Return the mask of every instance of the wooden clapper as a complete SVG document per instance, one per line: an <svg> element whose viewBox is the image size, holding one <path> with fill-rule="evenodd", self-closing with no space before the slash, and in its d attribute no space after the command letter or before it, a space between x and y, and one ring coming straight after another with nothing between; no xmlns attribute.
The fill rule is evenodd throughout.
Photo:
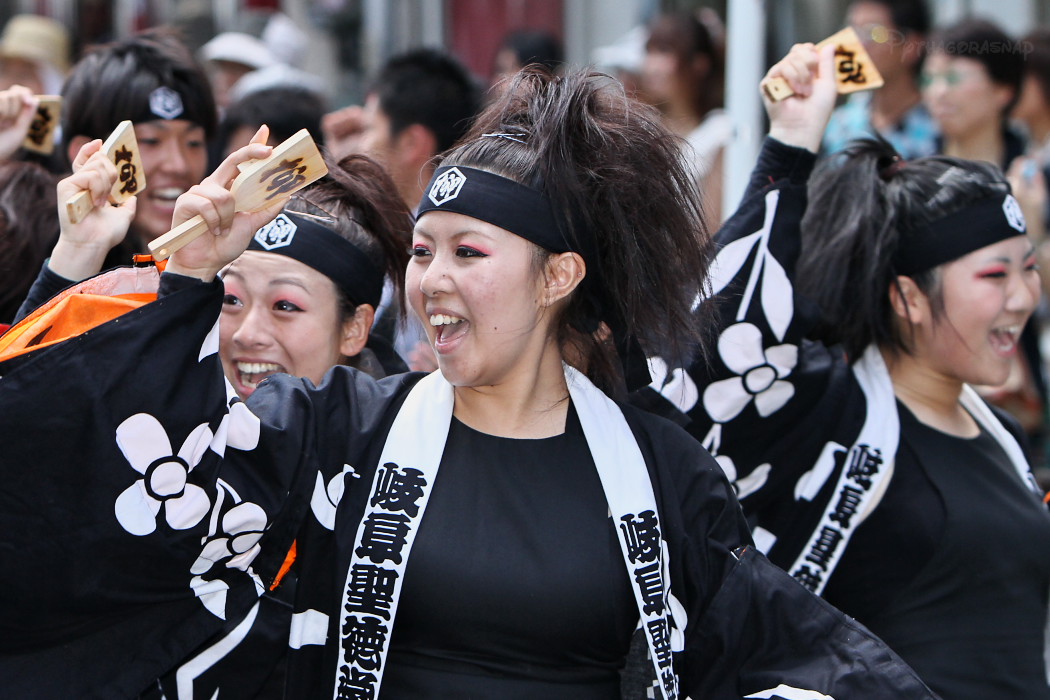
<svg viewBox="0 0 1050 700"><path fill-rule="evenodd" d="M54 151L55 133L60 122L60 117L62 98L58 95L37 95L38 105L33 119L22 145L27 150L46 155L50 155Z"/></svg>
<svg viewBox="0 0 1050 700"><path fill-rule="evenodd" d="M847 27L817 44L818 49L830 44L836 45L835 61L837 93L844 94L881 87L884 81L856 33L852 27ZM787 81L778 76L761 82L761 88L768 98L774 102L782 100L794 94Z"/></svg>
<svg viewBox="0 0 1050 700"><path fill-rule="evenodd" d="M287 197L324 176L328 171L323 159L307 129L303 129L276 147L268 158L250 161L239 165L240 172L229 189L234 195L236 211L256 211L266 206L274 199ZM150 242L148 246L156 260L163 260L207 231L207 226L203 218L198 215Z"/></svg>
<svg viewBox="0 0 1050 700"><path fill-rule="evenodd" d="M121 122L103 144L101 151L111 159L118 171L118 179L109 193L109 201L117 206L146 188L146 179L132 121L126 120ZM69 220L74 224L78 223L94 208L88 190L82 190L67 200L66 207Z"/></svg>

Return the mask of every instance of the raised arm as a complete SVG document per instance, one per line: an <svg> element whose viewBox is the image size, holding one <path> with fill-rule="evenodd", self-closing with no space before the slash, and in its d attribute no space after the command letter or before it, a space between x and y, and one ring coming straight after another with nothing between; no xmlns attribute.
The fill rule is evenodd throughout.
<svg viewBox="0 0 1050 700"><path fill-rule="evenodd" d="M265 208L252 212L236 212L235 199L230 187L240 172L238 166L249 161L268 157L273 149L265 144L268 129L263 125L248 145L230 154L211 175L179 197L173 217L173 228L198 215L207 223L208 232L172 255L168 262L167 272L197 278L206 282L212 281L220 270L235 259L245 250L256 230L276 216L287 202L287 197L277 198Z"/></svg>
<svg viewBox="0 0 1050 700"><path fill-rule="evenodd" d="M10 159L21 147L28 133L37 109L38 101L29 89L20 85L16 85L0 92L0 160Z"/></svg>
<svg viewBox="0 0 1050 700"><path fill-rule="evenodd" d="M83 280L100 272L107 253L125 237L137 207L137 198L132 197L118 206L109 205L108 196L118 178L117 168L101 149L103 141L96 139L86 144L81 148L73 162L73 174L60 181L57 187L57 196L60 231L59 239L51 254L48 264L50 270L72 282ZM69 200L81 191L88 191L93 207L76 225L71 222L66 205Z"/></svg>
<svg viewBox="0 0 1050 700"><path fill-rule="evenodd" d="M717 340L687 370L673 369L654 387L690 419L686 428L712 452L737 486L743 501L783 472L784 485L795 481L794 467L805 468L804 460L792 461L785 440L804 418L820 407L829 369L828 349L806 342L806 335L819 317L819 310L796 294L793 283L800 246L800 223L806 207L806 187L821 137L835 102L832 48L819 53L812 44L797 45L767 73L767 78L784 77L796 94L780 102L765 101L772 125L741 206L715 236L720 248L710 276L710 297L700 309L703 319L714 318Z"/></svg>

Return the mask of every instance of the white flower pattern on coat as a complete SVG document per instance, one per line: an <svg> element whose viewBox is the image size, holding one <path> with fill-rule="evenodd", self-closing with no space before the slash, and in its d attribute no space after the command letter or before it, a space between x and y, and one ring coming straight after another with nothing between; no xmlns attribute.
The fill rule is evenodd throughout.
<svg viewBox="0 0 1050 700"><path fill-rule="evenodd" d="M735 418L753 400L760 417L768 417L784 406L794 395L794 386L785 379L795 367L798 357L798 347L789 343L763 348L761 329L750 323L744 322L731 325L723 331L718 342L719 354L726 367L738 375L711 383L703 392L703 405L710 417L717 423L725 423Z"/></svg>
<svg viewBox="0 0 1050 700"><path fill-rule="evenodd" d="M214 564L225 559L225 567L246 570L259 551L259 542L267 525L267 517L262 508L252 502L241 502L225 513L221 520L221 530L208 540L196 562L191 567L191 573L195 575L203 574L211 569Z"/></svg>
<svg viewBox="0 0 1050 700"><path fill-rule="evenodd" d="M147 413L138 413L124 420L115 431L118 446L133 469L143 475L117 497L115 504L115 513L118 521L127 532L141 537L156 531L158 515L163 507L165 520L172 529L183 530L196 526L210 510L211 503L205 491L198 486L188 483L188 475L199 463L213 437L207 424L198 425L185 440L177 453L173 452L167 432L157 419Z"/></svg>

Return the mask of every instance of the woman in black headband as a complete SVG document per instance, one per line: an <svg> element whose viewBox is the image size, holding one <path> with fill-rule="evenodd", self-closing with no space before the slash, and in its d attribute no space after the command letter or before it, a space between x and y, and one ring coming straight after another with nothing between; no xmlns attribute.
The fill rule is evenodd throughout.
<svg viewBox="0 0 1050 700"><path fill-rule="evenodd" d="M406 279L410 306L425 319L441 370L376 379L338 367L318 386L283 374L270 377L243 403L222 383L213 329L224 291L215 276L278 210L235 214L228 186L242 161L268 155L263 145L246 146L180 200L177 221L200 213L212 230L171 257L158 300L49 352L1 366L0 409L15 391L24 406L44 406L52 423L77 415L77 428L101 453L80 454L72 475L29 415L20 415L1 455L0 530L8 557L0 577L10 600L0 615L13 631L0 645L20 662L5 690L17 694L28 677L32 690L56 653L71 675L49 680L71 695L85 686L108 696L136 690L220 628L229 632L183 672L183 680L202 679L254 622L259 594L280 584L289 545L296 541L296 589L288 631L288 697L386 698L734 698L931 698L912 672L866 630L810 594L755 552L731 487L714 461L677 426L609 398L648 380L644 353L690 351L699 339L690 319L709 255L695 188L680 163L676 144L653 111L632 100L610 78L577 72L560 77L528 71L517 78L438 167L418 214ZM59 401L47 400L38 378L64 367L70 356L99 365ZM98 557L71 567L62 556L29 556L22 529L56 534L64 551L87 549ZM101 552L149 565L115 573ZM247 669L244 686L271 670L267 665ZM99 394L105 411L76 409ZM29 449L42 469L20 469ZM284 235L276 229L261 236L271 246ZM46 507L24 495L46 493ZM92 505L66 509L67 498Z"/></svg>
<svg viewBox="0 0 1050 700"><path fill-rule="evenodd" d="M222 272L226 292L220 326L220 354L227 376L241 398L246 398L265 377L281 372L307 378L317 384L332 366L344 363L379 377L408 370L387 342L371 333L387 277L395 290L403 289L407 239L412 219L398 201L388 176L373 160L352 155L338 164L329 163L329 175L295 195L276 219L257 231L245 252Z"/></svg>
<svg viewBox="0 0 1050 700"><path fill-rule="evenodd" d="M338 163L327 162L328 174L293 197L278 218L256 233L245 253L221 272L226 288L220 334L220 354L227 377L243 400L265 377L279 372L304 377L318 384L331 366L342 364L357 367L376 377L408 370L386 340L371 333L387 279L393 292L403 289L407 241L411 227L411 216L397 200L389 177L377 163L361 156L351 156ZM127 226L127 207L98 209L74 227L63 216L60 239L15 319L19 320L69 286L99 272L104 254L93 253L96 241L109 241L114 230ZM104 194L113 184L116 172L97 151L97 142L86 148L74 164L79 172L60 185L66 199L79 188Z"/></svg>
<svg viewBox="0 0 1050 700"><path fill-rule="evenodd" d="M938 156L903 162L885 142L860 141L810 174L835 94L830 59L806 44L769 72L790 79L797 96L767 106L773 124L742 208L717 236L722 245L712 283L722 320L717 354L667 378L663 394L689 415L689 430L711 450L735 482L759 547L804 585L873 629L943 698L979 700L996 697L1050 698L1043 655L1050 572L1050 520L1019 442L1022 433L1012 419L988 407L967 385L1005 382L1021 330L1040 297L1034 254L1020 210L1001 172L985 163Z"/></svg>

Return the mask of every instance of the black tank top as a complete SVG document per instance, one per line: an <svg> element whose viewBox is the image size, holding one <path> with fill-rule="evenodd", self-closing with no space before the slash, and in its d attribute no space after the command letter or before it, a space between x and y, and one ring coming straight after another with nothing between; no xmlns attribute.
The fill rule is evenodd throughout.
<svg viewBox="0 0 1050 700"><path fill-rule="evenodd" d="M977 438L965 439L945 434L918 421L907 409L900 405L901 445L897 461L920 464L944 504L944 520L940 538L927 563L876 619L863 621L918 672L925 682L945 700L1050 699L1043 653L1050 579L1050 515L1037 496L1022 481L1000 444L983 429Z"/></svg>
<svg viewBox="0 0 1050 700"><path fill-rule="evenodd" d="M574 411L570 409L565 435L533 440L502 438L480 433L453 419L441 465L407 567L381 692L382 698L548 698L552 700L619 700L619 675L639 616L601 483Z"/></svg>

